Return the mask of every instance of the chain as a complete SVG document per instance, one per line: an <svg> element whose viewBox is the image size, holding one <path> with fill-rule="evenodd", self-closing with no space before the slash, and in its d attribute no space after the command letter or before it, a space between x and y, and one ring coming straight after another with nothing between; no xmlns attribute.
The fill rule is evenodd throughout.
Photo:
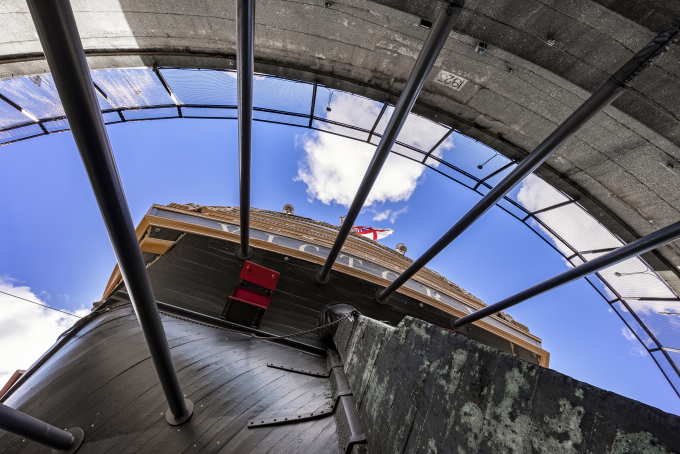
<svg viewBox="0 0 680 454"><path fill-rule="evenodd" d="M259 336L255 333L233 329L226 328L193 320L185 317L183 317L159 310L159 313L179 320L185 321L199 325L239 334L249 335L255 339L266 340L281 340L304 335L316 332L337 324L353 316L355 312L351 312L337 320L324 325L307 330L287 335L267 337ZM117 305L104 309L106 311L132 305L129 302Z"/></svg>
<svg viewBox="0 0 680 454"><path fill-rule="evenodd" d="M338 324L344 320L349 318L354 314L351 312L339 319L324 325L311 329L292 334L274 337L264 337L258 336L254 333L250 333L253 338L264 340L278 340L292 337L301 336L307 334L313 333L324 329L331 326Z"/></svg>

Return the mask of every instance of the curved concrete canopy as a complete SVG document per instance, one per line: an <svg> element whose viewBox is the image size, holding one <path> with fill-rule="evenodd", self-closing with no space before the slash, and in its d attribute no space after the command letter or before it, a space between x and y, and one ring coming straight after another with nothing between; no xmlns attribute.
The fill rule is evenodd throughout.
<svg viewBox="0 0 680 454"><path fill-rule="evenodd" d="M419 98L415 112L452 126L512 158L521 158L535 147L615 70L680 14L680 3L660 6L649 0L575 0L567 3L551 0L469 0ZM626 242L680 220L680 84L680 48L674 47L638 79L633 88L571 139L536 173L581 203L587 210ZM256 71L303 80L312 80L383 101L394 102L404 85L428 31L420 26L420 18L433 18L441 2L434 0L344 0L340 1L306 0L297 1L259 0L256 8ZM219 68L234 68L235 36L235 3L222 1L72 0L76 17L91 69L158 65ZM49 71L24 1L7 1L0 6L0 78L6 78ZM643 257L679 293L680 247L668 245ZM433 82L440 68L461 76L470 81L458 92ZM490 44L484 56L474 52L480 39Z"/></svg>

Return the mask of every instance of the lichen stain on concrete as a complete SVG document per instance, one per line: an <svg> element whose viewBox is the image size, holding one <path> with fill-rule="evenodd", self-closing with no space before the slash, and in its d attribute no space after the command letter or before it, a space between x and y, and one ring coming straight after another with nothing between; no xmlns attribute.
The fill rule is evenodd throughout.
<svg viewBox="0 0 680 454"><path fill-rule="evenodd" d="M644 454L653 454L670 453L670 451L654 437L648 432L638 432L640 433L631 434L619 433L615 439L611 449L610 454L625 454L629 453Z"/></svg>
<svg viewBox="0 0 680 454"><path fill-rule="evenodd" d="M577 445L581 444L583 440L583 435L580 428L580 424L584 413L583 407L579 406L573 407L569 401L564 398L560 398L558 402L559 408L559 413L552 417L545 416L542 426L541 421L537 421L541 427L540 432L532 441L532 446L537 452L541 452L554 454L563 453L574 453L578 452Z"/></svg>
<svg viewBox="0 0 680 454"><path fill-rule="evenodd" d="M467 401L462 407L460 411L460 421L464 424L468 447L477 447L479 436L483 427L484 417L483 412L478 405Z"/></svg>
<svg viewBox="0 0 680 454"><path fill-rule="evenodd" d="M429 341L431 337L431 335L423 324L415 323L411 326L411 327L414 333L416 334L425 340Z"/></svg>
<svg viewBox="0 0 680 454"><path fill-rule="evenodd" d="M584 390L581 388L577 388L576 390L575 388L574 394L581 399L585 398L584 397Z"/></svg>
<svg viewBox="0 0 680 454"><path fill-rule="evenodd" d="M452 355L452 359L450 365L445 367L440 373L436 381L437 385L442 386L446 391L446 395L448 396L454 393L458 386L460 379L460 371L462 367L467 361L468 353L467 351L460 349L455 349ZM445 375L448 371L448 376Z"/></svg>
<svg viewBox="0 0 680 454"><path fill-rule="evenodd" d="M531 423L529 415L521 414L513 417L519 407L524 407L525 403L520 397L521 388L527 388L528 384L524 376L517 366L505 373L505 386L502 394L503 398L499 404L492 409L493 415L485 426L486 439L492 441L495 450L499 452L511 452L516 453L523 452L524 440L527 429Z"/></svg>

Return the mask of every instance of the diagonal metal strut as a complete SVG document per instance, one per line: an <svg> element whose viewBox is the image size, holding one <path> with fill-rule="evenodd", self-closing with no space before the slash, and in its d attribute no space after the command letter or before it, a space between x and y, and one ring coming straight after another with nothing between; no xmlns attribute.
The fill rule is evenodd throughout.
<svg viewBox="0 0 680 454"><path fill-rule="evenodd" d="M609 267L615 264L637 256L674 240L680 238L680 222L671 225L610 252L591 261L585 263L492 305L486 307L469 315L455 321L452 326L458 328L513 306L534 297L591 274Z"/></svg>
<svg viewBox="0 0 680 454"><path fill-rule="evenodd" d="M450 32L460 13L465 0L456 0L443 4L436 20L430 31L416 62L410 76L378 145L376 151L344 221L328 256L322 268L316 275L317 282L324 284L330 280L330 271L340 252L388 156L421 90L423 85L448 37Z"/></svg>
<svg viewBox="0 0 680 454"><path fill-rule="evenodd" d="M19 411L10 407L0 403L0 429L28 439L45 446L49 447L58 452L69 453L73 453L78 450L84 439L84 434L83 430L79 428L75 428L68 430L63 430Z"/></svg>
<svg viewBox="0 0 680 454"><path fill-rule="evenodd" d="M181 389L144 261L102 116L72 9L68 0L28 0L28 6L65 112L105 224L123 278L128 291L169 406L166 420L171 424L179 424L187 420L192 414L193 404L184 398Z"/></svg>
<svg viewBox="0 0 680 454"><path fill-rule="evenodd" d="M380 304L385 304L390 296L400 287L442 251L520 182L535 170L583 126L621 95L631 84L639 74L670 48L679 38L680 19L676 19L670 27L660 33L612 76L599 88L531 153L527 156L499 183L495 186L455 224L386 288L376 293L375 298Z"/></svg>

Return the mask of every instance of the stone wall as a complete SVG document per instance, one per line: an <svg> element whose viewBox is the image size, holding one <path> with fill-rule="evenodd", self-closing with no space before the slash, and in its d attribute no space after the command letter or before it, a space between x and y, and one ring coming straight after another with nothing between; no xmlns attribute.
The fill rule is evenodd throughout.
<svg viewBox="0 0 680 454"><path fill-rule="evenodd" d="M425 453L429 452L476 453L658 453L680 452L680 417L576 380L552 370L529 363L409 316L396 328L364 317L354 324L345 320L336 333L335 338L369 442L369 451L373 453Z"/></svg>

